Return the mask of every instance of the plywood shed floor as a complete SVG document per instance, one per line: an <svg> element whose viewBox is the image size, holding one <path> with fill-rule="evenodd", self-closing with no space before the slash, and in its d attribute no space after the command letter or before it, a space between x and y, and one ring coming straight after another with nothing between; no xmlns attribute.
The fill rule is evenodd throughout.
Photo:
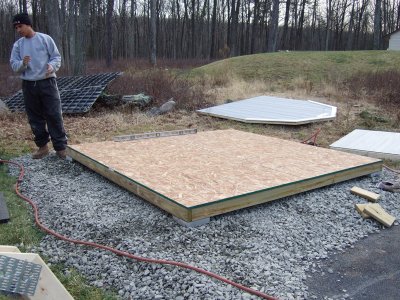
<svg viewBox="0 0 400 300"><path fill-rule="evenodd" d="M400 160L400 132L389 132L357 129L330 145L332 149L344 151L377 158L383 159Z"/></svg>
<svg viewBox="0 0 400 300"><path fill-rule="evenodd" d="M183 220L189 222L269 201L379 171L383 165L381 160L361 156L256 134L234 130L219 130L186 135L120 142L109 141L68 146L67 152L70 157L132 192Z"/></svg>

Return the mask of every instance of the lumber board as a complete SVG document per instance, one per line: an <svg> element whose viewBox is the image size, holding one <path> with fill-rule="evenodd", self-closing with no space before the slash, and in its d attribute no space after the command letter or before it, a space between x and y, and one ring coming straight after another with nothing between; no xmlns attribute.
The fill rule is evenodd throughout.
<svg viewBox="0 0 400 300"><path fill-rule="evenodd" d="M396 219L395 217L389 214L378 204L377 204L373 206L369 205L365 207L364 212L387 227L393 226L392 225Z"/></svg>
<svg viewBox="0 0 400 300"><path fill-rule="evenodd" d="M372 202L376 202L379 200L380 196L380 195L370 191L369 191L355 186L351 188L351 193L352 193L359 196L364 198Z"/></svg>
<svg viewBox="0 0 400 300"><path fill-rule="evenodd" d="M129 141L142 139L155 138L165 137L172 136L190 134L195 134L197 133L197 129L185 129L181 130L166 131L158 132L152 132L140 134L135 134L118 136L114 137L113 140L118 142L125 141Z"/></svg>
<svg viewBox="0 0 400 300"><path fill-rule="evenodd" d="M371 218L371 216L369 215L364 211L366 207L379 207L379 204L375 203L363 203L361 204L355 204L355 207L358 212L364 219Z"/></svg>
<svg viewBox="0 0 400 300"><path fill-rule="evenodd" d="M13 246L4 245L0 245L0 252L11 252L20 253L20 251L17 247Z"/></svg>
<svg viewBox="0 0 400 300"><path fill-rule="evenodd" d="M73 300L73 298L50 269L47 265L41 258L38 254L32 253L24 253L6 252L2 252L1 255L3 255L14 258L28 261L37 264L41 264L42 268L37 288L34 296L23 296L22 299L37 300Z"/></svg>
<svg viewBox="0 0 400 300"><path fill-rule="evenodd" d="M380 171L382 167L381 160L351 154L261 135L233 130L217 130L188 135L172 136L159 139L146 139L119 142L108 141L67 146L67 155L73 159L162 209L185 221L190 222L242 208L266 202L313 189Z"/></svg>
<svg viewBox="0 0 400 300"><path fill-rule="evenodd" d="M370 216L364 212L365 207L369 204L367 203L363 203L365 204L355 204L355 208L357 211L362 217L364 219L370 218Z"/></svg>

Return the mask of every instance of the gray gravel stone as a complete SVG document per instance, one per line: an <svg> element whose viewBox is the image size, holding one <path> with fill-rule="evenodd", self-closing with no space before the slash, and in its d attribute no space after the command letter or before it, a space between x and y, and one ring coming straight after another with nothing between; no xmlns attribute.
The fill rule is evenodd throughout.
<svg viewBox="0 0 400 300"><path fill-rule="evenodd" d="M53 230L71 238L91 241L119 249L139 256L178 261L202 268L247 286L251 286L281 299L315 299L308 293L304 281L308 272L331 272L320 268L320 262L328 259L330 254L344 251L352 246L358 240L385 228L374 220L363 220L354 209L354 203L366 203L364 199L350 193L350 189L355 185L382 194L380 204L389 213L400 219L400 202L397 194L377 190L376 185L380 180L395 181L395 174L385 171L379 176L368 176L318 189L253 207L240 210L211 218L210 223L197 228L182 227L168 214L107 180L76 162L62 161L52 154L41 160L32 160L28 155L14 159L25 166L25 176L21 184L21 192L32 199L38 205L40 218L44 224ZM151 264L118 256L104 250L71 244L46 234L39 246L31 250L49 258L50 263L64 263L66 267L65 274L73 267L86 276L91 284L105 289L116 290L122 299L257 299L257 297L236 288L193 271L172 266ZM10 173L17 176L17 168L10 167Z"/></svg>

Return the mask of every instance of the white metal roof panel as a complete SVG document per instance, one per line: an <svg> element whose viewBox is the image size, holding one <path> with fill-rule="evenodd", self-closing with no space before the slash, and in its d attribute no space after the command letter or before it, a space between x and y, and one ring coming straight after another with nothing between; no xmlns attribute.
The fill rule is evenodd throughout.
<svg viewBox="0 0 400 300"><path fill-rule="evenodd" d="M348 152L351 152L377 158L385 159L400 160L400 133L392 132L376 131L357 129L330 145L331 148Z"/></svg>
<svg viewBox="0 0 400 300"><path fill-rule="evenodd" d="M198 110L199 113L217 117L230 119L250 123L264 123L277 124L296 125L320 121L330 120L335 118L337 109L336 107L309 100L299 100L266 96L259 96L253 98L229 103L204 109Z"/></svg>

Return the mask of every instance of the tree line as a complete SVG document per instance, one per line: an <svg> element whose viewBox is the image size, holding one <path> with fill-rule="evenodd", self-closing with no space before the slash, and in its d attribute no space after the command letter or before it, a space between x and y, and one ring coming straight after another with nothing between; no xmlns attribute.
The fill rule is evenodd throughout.
<svg viewBox="0 0 400 300"><path fill-rule="evenodd" d="M3 61L8 61L13 42L18 38L12 28L11 21L13 15L20 12L28 12L32 18L34 29L51 35L62 53L65 64L73 74L85 73L85 59L104 59L108 66L115 59L148 58L156 65L156 58L183 59L215 59L264 52L306 50L351 50L384 49L387 45L385 36L400 27L400 0L195 0L0 0L0 56Z"/></svg>

